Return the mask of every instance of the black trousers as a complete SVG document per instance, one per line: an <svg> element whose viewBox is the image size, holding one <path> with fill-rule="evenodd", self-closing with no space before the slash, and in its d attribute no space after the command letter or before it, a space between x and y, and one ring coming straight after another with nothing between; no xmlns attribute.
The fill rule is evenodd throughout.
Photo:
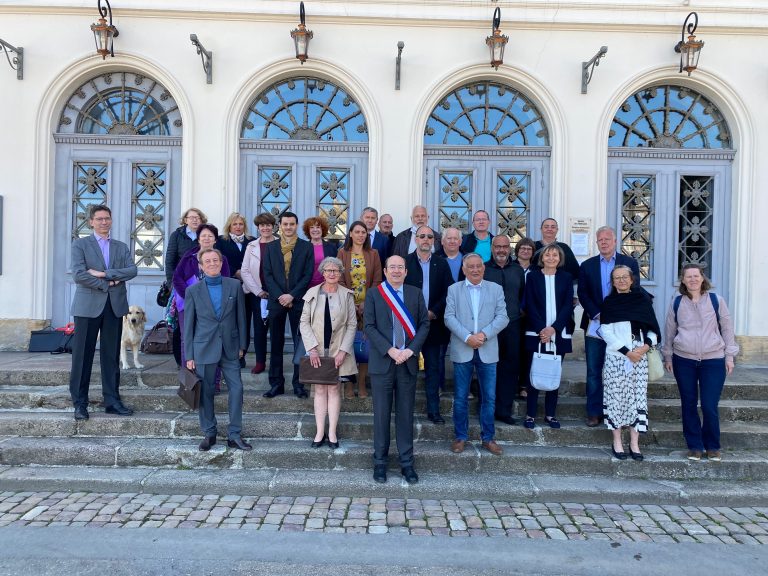
<svg viewBox="0 0 768 576"><path fill-rule="evenodd" d="M416 376L411 374L405 364L393 365L390 372L383 374L371 374L371 385L373 400L374 422L374 452L373 459L375 465L387 465L390 442L390 422L393 403L395 407L395 434L401 468L414 465L413 447L414 409L415 400Z"/></svg>
<svg viewBox="0 0 768 576"><path fill-rule="evenodd" d="M294 303L293 307L289 308L282 307L276 311L269 311L271 341L270 354L269 379L270 385L273 389L284 390L283 358L285 341L285 327L287 318L290 325L290 331L295 350L299 340L298 331L302 308ZM300 391L303 387L299 382L299 373L298 366L294 366L292 382L294 392Z"/></svg>
<svg viewBox="0 0 768 576"><path fill-rule="evenodd" d="M253 294L249 293L246 296L246 315L250 306L253 323L253 337L254 351L256 358L256 362L265 363L266 361L268 322L261 317L261 303L262 299Z"/></svg>
<svg viewBox="0 0 768 576"><path fill-rule="evenodd" d="M509 323L506 328L498 334L499 358L496 375L496 389L495 416L504 418L512 416L514 399L518 391L518 381L520 358L520 332L519 319Z"/></svg>
<svg viewBox="0 0 768 576"><path fill-rule="evenodd" d="M108 296L103 312L94 318L74 316L75 330L72 345L72 363L70 379L70 393L74 407L88 407L89 387L97 338L100 334L100 361L102 390L105 406L109 407L120 402L119 389L120 372L118 363L122 328L122 318L115 315Z"/></svg>

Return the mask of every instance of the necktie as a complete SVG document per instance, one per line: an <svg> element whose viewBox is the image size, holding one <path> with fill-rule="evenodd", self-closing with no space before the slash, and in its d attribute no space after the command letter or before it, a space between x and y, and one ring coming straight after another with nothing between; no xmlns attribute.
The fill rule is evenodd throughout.
<svg viewBox="0 0 768 576"><path fill-rule="evenodd" d="M393 312L394 339L395 347L398 349L403 349L405 346L405 335L403 327L401 323ZM402 295L398 290L398 295L402 300Z"/></svg>

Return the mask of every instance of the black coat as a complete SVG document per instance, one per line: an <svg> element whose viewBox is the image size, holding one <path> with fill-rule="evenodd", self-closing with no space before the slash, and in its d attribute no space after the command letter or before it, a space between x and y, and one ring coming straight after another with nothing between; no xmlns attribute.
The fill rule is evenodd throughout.
<svg viewBox="0 0 768 576"><path fill-rule="evenodd" d="M525 291L523 307L526 313L526 348L530 351L537 351L539 342L538 333L547 326L546 319L546 298L545 277L541 269L532 268L525 284ZM562 268L555 273L555 300L557 311L556 319L551 325L555 330L556 345L558 354L564 354L572 351L572 341L570 337L574 331L575 325L573 318L573 277ZM562 336L564 331L567 337Z"/></svg>
<svg viewBox="0 0 768 576"><path fill-rule="evenodd" d="M485 266L484 279L498 284L502 287L504 294L507 314L509 318L510 323L518 320L521 316L521 309L524 293L525 283L524 272L521 266L515 261L509 259L506 265L502 268L492 259Z"/></svg>
<svg viewBox="0 0 768 576"><path fill-rule="evenodd" d="M426 341L432 343L447 344L450 338L450 333L444 323L444 316L448 287L453 284L453 278L448 264L444 258L433 254L430 260L429 273L429 302L426 303L427 309L435 314L436 318L430 321L430 329ZM416 252L410 254L405 258L407 273L404 284L417 287L421 291L423 287L423 272Z"/></svg>
<svg viewBox="0 0 768 576"><path fill-rule="evenodd" d="M189 238L186 233L186 225L182 225L175 230L170 236L165 256L165 272L168 283L172 282L175 270L182 258L191 248L198 244L197 239L193 240Z"/></svg>
<svg viewBox="0 0 768 576"><path fill-rule="evenodd" d="M241 250L237 247L237 243L231 239L226 239L222 236L219 237L214 247L221 251L223 255L228 261L231 277L235 277L236 272L241 269L246 247L248 243L256 239L246 235Z"/></svg>
<svg viewBox="0 0 768 576"><path fill-rule="evenodd" d="M282 253L280 241L271 242L266 245L262 264L267 291L269 295L268 310L273 314L283 310L283 306L277 301L282 294L291 294L293 298L293 307L300 311L303 305L303 297L306 292L313 273L314 265L314 259L312 245L307 240L297 239L293 252L288 277L286 278L284 265L285 261Z"/></svg>

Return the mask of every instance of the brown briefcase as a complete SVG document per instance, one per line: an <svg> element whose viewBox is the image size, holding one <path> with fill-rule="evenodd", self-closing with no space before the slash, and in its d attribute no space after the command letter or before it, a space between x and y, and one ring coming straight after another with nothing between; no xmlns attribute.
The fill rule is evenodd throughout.
<svg viewBox="0 0 768 576"><path fill-rule="evenodd" d="M335 366L335 362L334 357L320 356L321 366L318 368L312 367L309 357L303 357L300 362L299 375L299 381L303 384L333 385L338 384L339 378L339 370Z"/></svg>
<svg viewBox="0 0 768 576"><path fill-rule="evenodd" d="M199 407L202 380L195 372L183 367L179 370L178 377L180 384L176 394L193 410L198 409Z"/></svg>

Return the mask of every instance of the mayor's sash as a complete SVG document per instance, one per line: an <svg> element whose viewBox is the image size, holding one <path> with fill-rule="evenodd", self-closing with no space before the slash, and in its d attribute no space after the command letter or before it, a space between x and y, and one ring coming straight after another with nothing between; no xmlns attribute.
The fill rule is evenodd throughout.
<svg viewBox="0 0 768 576"><path fill-rule="evenodd" d="M410 339L414 338L416 332L414 320L403 302L398 295L395 289L385 280L378 287L379 292L398 320L401 324L405 333Z"/></svg>

